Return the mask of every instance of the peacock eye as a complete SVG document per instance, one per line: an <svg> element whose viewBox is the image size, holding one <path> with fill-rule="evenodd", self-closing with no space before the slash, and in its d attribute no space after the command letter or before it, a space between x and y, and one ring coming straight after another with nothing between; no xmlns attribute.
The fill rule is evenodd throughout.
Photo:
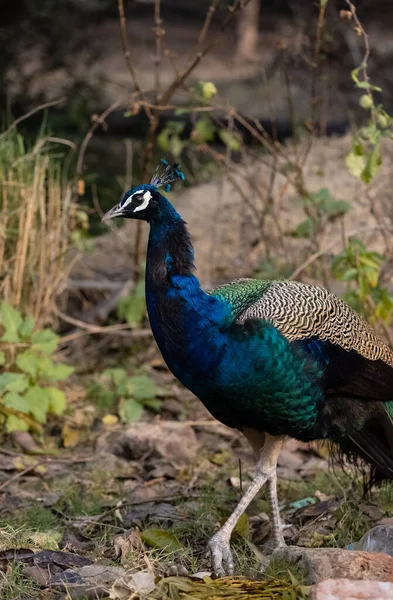
<svg viewBox="0 0 393 600"><path fill-rule="evenodd" d="M137 212L138 211L143 210L148 207L150 201L152 197L151 191L147 190L143 192L137 192L139 193L133 195L133 200L137 200L138 204L134 210L133 212Z"/></svg>
<svg viewBox="0 0 393 600"><path fill-rule="evenodd" d="M143 192L137 192L132 196L132 200L135 205L141 204L143 201Z"/></svg>

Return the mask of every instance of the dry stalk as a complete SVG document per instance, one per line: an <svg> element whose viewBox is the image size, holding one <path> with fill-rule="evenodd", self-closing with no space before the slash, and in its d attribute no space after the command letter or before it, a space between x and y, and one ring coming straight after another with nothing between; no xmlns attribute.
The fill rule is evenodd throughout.
<svg viewBox="0 0 393 600"><path fill-rule="evenodd" d="M67 277L69 265L66 261L66 254L69 246L73 207L71 203L71 183L64 180L59 160L51 156L48 144L54 142L73 147L68 141L57 138L40 137L30 152L23 145L23 139L18 133L14 123L0 139L0 175L2 182L0 189L0 209L2 213L0 232L0 291L2 299L9 302L23 313L33 316L38 327L52 323L56 298L64 287L61 282Z"/></svg>

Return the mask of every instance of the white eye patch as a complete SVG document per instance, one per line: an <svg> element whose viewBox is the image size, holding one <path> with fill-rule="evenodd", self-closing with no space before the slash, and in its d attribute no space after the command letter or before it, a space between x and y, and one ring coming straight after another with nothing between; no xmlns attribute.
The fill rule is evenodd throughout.
<svg viewBox="0 0 393 600"><path fill-rule="evenodd" d="M143 200L142 204L136 207L133 212L138 212L136 211L144 210L148 205L152 197L152 195L150 191L148 189L143 195Z"/></svg>
<svg viewBox="0 0 393 600"><path fill-rule="evenodd" d="M135 208L133 212L139 211L145 209L148 205L152 197L151 193L148 189L143 195L143 201L140 205ZM135 195L140 195L141 191L136 191L133 195L129 196L121 207L123 209L129 205L132 201Z"/></svg>

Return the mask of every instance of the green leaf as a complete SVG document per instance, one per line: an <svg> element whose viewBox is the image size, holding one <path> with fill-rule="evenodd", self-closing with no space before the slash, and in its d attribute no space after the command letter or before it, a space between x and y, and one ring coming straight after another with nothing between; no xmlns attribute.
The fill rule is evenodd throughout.
<svg viewBox="0 0 393 600"><path fill-rule="evenodd" d="M185 127L185 123L178 121L169 121L166 126L157 137L157 142L160 148L165 151L171 151L174 156L178 156L181 152L185 144L185 142L181 140L179 136L183 131Z"/></svg>
<svg viewBox="0 0 393 600"><path fill-rule="evenodd" d="M174 157L179 157L185 145L185 142L180 139L181 138L175 135L170 138L170 150Z"/></svg>
<svg viewBox="0 0 393 600"><path fill-rule="evenodd" d="M205 142L209 142L213 140L216 132L217 127L213 123L210 117L206 116L202 116L197 122L192 133L192 140L198 143Z"/></svg>
<svg viewBox="0 0 393 600"><path fill-rule="evenodd" d="M70 376L74 371L74 367L61 363L54 363L52 362L51 366L44 373L43 371L41 376L54 382L56 381L63 380Z"/></svg>
<svg viewBox="0 0 393 600"><path fill-rule="evenodd" d="M345 157L345 163L348 170L352 175L360 178L365 166L365 159L363 155L357 154L353 150Z"/></svg>
<svg viewBox="0 0 393 600"><path fill-rule="evenodd" d="M9 433L15 431L28 431L29 427L27 423L24 420L13 415L9 415L7 418L6 423L6 431Z"/></svg>
<svg viewBox="0 0 393 600"><path fill-rule="evenodd" d="M160 392L160 388L158 387L153 379L144 374L136 375L128 379L127 384L127 388L128 392L131 396L137 400L143 400L153 398Z"/></svg>
<svg viewBox="0 0 393 600"><path fill-rule="evenodd" d="M340 277L340 279L343 281L349 281L353 280L357 277L359 272L357 268L348 268Z"/></svg>
<svg viewBox="0 0 393 600"><path fill-rule="evenodd" d="M351 208L351 204L343 200L331 200L324 203L321 207L324 212L333 216L341 215L347 213Z"/></svg>
<svg viewBox="0 0 393 600"><path fill-rule="evenodd" d="M366 81L358 81L356 85L357 85L358 88L363 89L369 89L374 91L381 92L382 90L383 89L378 86L373 85Z"/></svg>
<svg viewBox="0 0 393 600"><path fill-rule="evenodd" d="M136 422L140 420L142 416L143 412L143 406L133 398L130 398L123 400L119 407L119 415L121 419L124 423Z"/></svg>
<svg viewBox="0 0 393 600"><path fill-rule="evenodd" d="M8 392L2 400L3 404L8 408L28 414L30 410L29 406L24 397L23 397L16 393L12 392Z"/></svg>
<svg viewBox="0 0 393 600"><path fill-rule="evenodd" d="M56 388L52 387L45 388L46 392L49 396L49 403L48 410L53 413L57 415L63 414L66 407L66 398L64 393L60 390Z"/></svg>
<svg viewBox="0 0 393 600"><path fill-rule="evenodd" d="M25 318L19 327L18 330L19 333L23 340L24 339L29 338L33 332L34 324L34 319L32 316L28 316L30 317Z"/></svg>
<svg viewBox="0 0 393 600"><path fill-rule="evenodd" d="M4 365L6 361L6 356L4 351L0 351L0 366Z"/></svg>
<svg viewBox="0 0 393 600"><path fill-rule="evenodd" d="M147 407L156 412L160 412L163 403L161 400L157 399L146 399L144 400L143 401L143 406Z"/></svg>
<svg viewBox="0 0 393 600"><path fill-rule="evenodd" d="M5 331L0 340L5 341L11 343L16 343L20 341L20 338L18 334L18 329L22 322L22 317L19 311L6 302L2 302L0 309L0 321Z"/></svg>
<svg viewBox="0 0 393 600"><path fill-rule="evenodd" d="M33 377L36 377L40 364L40 357L34 352L30 350L26 350L18 355L16 358L16 365L23 371Z"/></svg>
<svg viewBox="0 0 393 600"><path fill-rule="evenodd" d="M217 89L214 83L209 81L207 82L200 82L201 84L202 94L202 98L206 100L210 100L213 96L217 94Z"/></svg>
<svg viewBox="0 0 393 600"><path fill-rule="evenodd" d="M383 90L380 87L372 85L367 81L359 81L359 74L361 70L364 70L368 66L364 63L363 62L360 66L351 71L351 76L352 78L357 87L361 89L369 89L380 92Z"/></svg>
<svg viewBox="0 0 393 600"><path fill-rule="evenodd" d="M146 308L144 293L142 295L135 293L130 296L121 297L119 300L117 309L119 318L121 319L125 319L132 327L136 327L140 325L144 317ZM145 284L142 281L143 289Z"/></svg>
<svg viewBox="0 0 393 600"><path fill-rule="evenodd" d="M379 272L381 263L381 258L377 257L371 255L371 253L366 253L368 254L360 255L359 260L360 264L365 265Z"/></svg>
<svg viewBox="0 0 393 600"><path fill-rule="evenodd" d="M0 375L0 390L5 390L18 393L23 392L28 386L28 380L23 373L16 373L6 372Z"/></svg>
<svg viewBox="0 0 393 600"><path fill-rule="evenodd" d="M219 129L218 134L223 143L231 150L235 152L240 151L241 147L240 138L236 133L229 131L225 129Z"/></svg>
<svg viewBox="0 0 393 600"><path fill-rule="evenodd" d="M319 204L323 204L327 203L331 201L330 191L326 188L321 188L318 192L311 194L307 197L306 198L311 200L312 203Z"/></svg>
<svg viewBox="0 0 393 600"><path fill-rule="evenodd" d="M299 224L293 233L294 238L295 237L302 238L308 238L312 236L314 229L314 224L311 218L307 218Z"/></svg>
<svg viewBox="0 0 393 600"><path fill-rule="evenodd" d="M33 345L31 349L39 349L46 354L52 354L56 349L58 344L59 338L54 332L49 329L44 329L40 331L33 334L31 340Z"/></svg>
<svg viewBox="0 0 393 600"><path fill-rule="evenodd" d="M236 524L236 525L233 531L233 534L237 534L243 538L248 540L250 537L250 524L248 516L245 512L240 517Z"/></svg>
<svg viewBox="0 0 393 600"><path fill-rule="evenodd" d="M51 396L46 389L39 386L31 386L27 391L25 395L25 399L28 404L30 412L34 416L36 420L42 423L46 423L46 417L49 407L51 399Z"/></svg>
<svg viewBox="0 0 393 600"><path fill-rule="evenodd" d="M379 144L371 151L368 157L366 165L361 175L362 180L366 183L369 183L373 178L382 162L380 155L379 148Z"/></svg>
<svg viewBox="0 0 393 600"><path fill-rule="evenodd" d="M95 382L90 385L87 391L87 397L93 401L96 405L99 408L106 411L113 408L115 401L115 395L113 391L104 386L101 383Z"/></svg>
<svg viewBox="0 0 393 600"><path fill-rule="evenodd" d="M103 375L109 377L111 381L116 385L114 386L119 386L126 383L127 378L127 374L125 370L120 368L108 368L103 371Z"/></svg>
<svg viewBox="0 0 393 600"><path fill-rule="evenodd" d="M174 534L169 531L165 530L157 529L145 529L141 535L141 539L149 546L154 548L161 549L165 550L169 552L175 552L180 550L184 550L184 546L182 545Z"/></svg>

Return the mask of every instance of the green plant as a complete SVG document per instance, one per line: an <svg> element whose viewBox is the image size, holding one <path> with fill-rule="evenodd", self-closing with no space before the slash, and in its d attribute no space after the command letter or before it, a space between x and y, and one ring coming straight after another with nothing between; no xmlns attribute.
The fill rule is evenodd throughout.
<svg viewBox="0 0 393 600"><path fill-rule="evenodd" d="M382 88L372 85L369 81L366 73L364 80L359 81L359 73L365 73L367 68L367 63L363 63L352 72L352 78L357 88L367 91L359 99L360 106L366 111L370 113L367 123L358 129L353 136L352 151L346 156L346 164L349 171L355 176L360 178L364 183L368 184L376 174L378 169L382 162L381 154L380 150L383 137L392 137L392 119L385 110L382 104L376 104L374 98L373 92L381 92Z"/></svg>
<svg viewBox="0 0 393 600"><path fill-rule="evenodd" d="M143 372L130 377L125 369L119 368L111 368L104 371L98 383L94 383L88 390L88 397L93 398L100 407L107 410L115 406L118 413L122 421L126 423L140 420L143 412L144 408L148 408L156 412L160 411L162 404L160 397L166 396L165 390L158 386L153 379Z"/></svg>
<svg viewBox="0 0 393 600"><path fill-rule="evenodd" d="M34 330L34 320L31 316L24 318L19 311L6 302L0 302L0 363L2 367L2 373L0 377L0 427L5 426L6 431L25 430L32 429L37 432L41 432L41 424L46 422L48 413L61 414L65 411L66 401L64 392L50 384L66 379L73 371L73 367L55 362L52 358L60 338L50 329Z"/></svg>
<svg viewBox="0 0 393 600"><path fill-rule="evenodd" d="M40 589L38 585L30 579L25 577L22 572L24 567L23 563L16 563L10 566L6 573L0 571L0 593L3 600L13 600L18 597L32 598L39 597Z"/></svg>
<svg viewBox="0 0 393 600"><path fill-rule="evenodd" d="M117 307L117 313L119 318L125 320L132 327L140 326L146 313L145 294L145 283L144 279L140 279L133 291L130 295L120 297Z"/></svg>
<svg viewBox="0 0 393 600"><path fill-rule="evenodd" d="M332 264L332 273L337 279L346 283L347 289L344 295L345 300L372 323L380 322L386 325L391 321L393 310L393 297L379 284L380 273L384 258L376 252L368 251L363 243L357 239L351 239L343 252L335 257Z"/></svg>
<svg viewBox="0 0 393 600"><path fill-rule="evenodd" d="M380 149L382 137L393 137L392 129L393 121L382 105L376 102L374 94L382 92L381 88L371 83L368 71L368 60L370 53L369 39L356 13L356 7L351 1L347 0L350 11L351 19L353 19L355 32L363 38L365 53L361 64L352 71L351 75L355 86L363 93L359 99L359 104L369 115L366 125L360 127L353 137L352 149L346 158L346 165L350 172L367 184L372 180L382 162Z"/></svg>
<svg viewBox="0 0 393 600"><path fill-rule="evenodd" d="M307 216L307 218L298 225L293 234L296 237L311 237L317 235L322 232L328 221L331 221L346 214L351 208L350 204L344 200L337 200L331 197L329 190L327 188L323 188L315 193L309 193L301 197L300 201Z"/></svg>

